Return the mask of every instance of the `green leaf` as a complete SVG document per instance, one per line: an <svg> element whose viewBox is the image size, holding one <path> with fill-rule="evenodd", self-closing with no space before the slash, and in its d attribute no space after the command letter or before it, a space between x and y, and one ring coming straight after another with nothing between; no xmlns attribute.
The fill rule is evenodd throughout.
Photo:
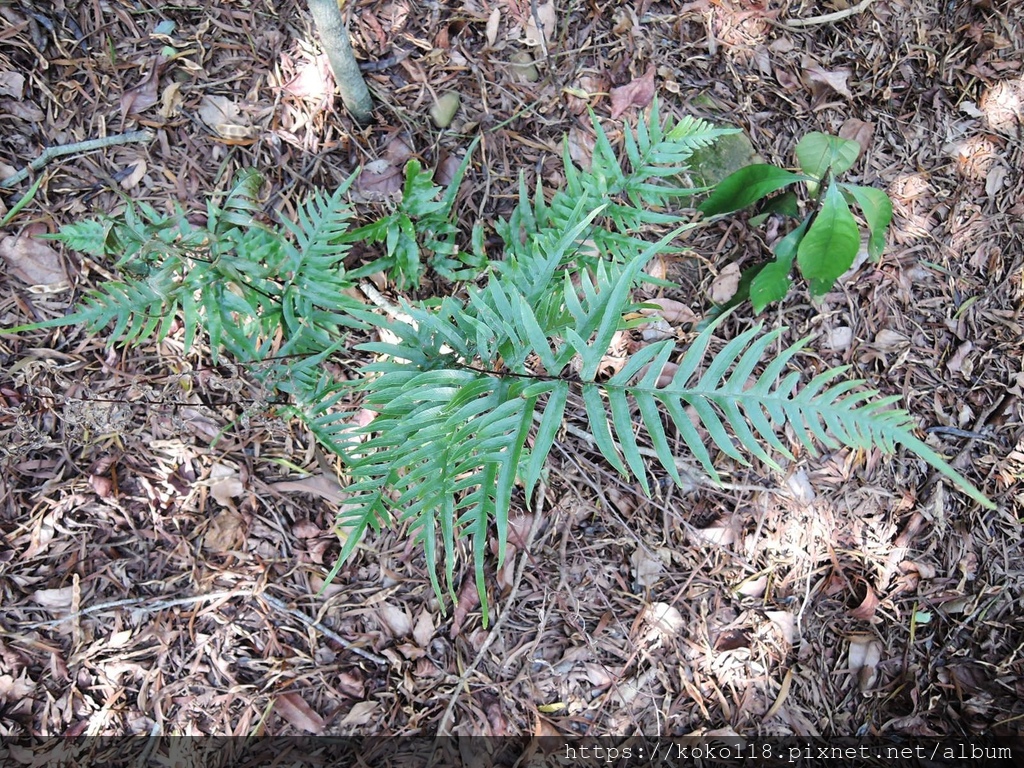
<svg viewBox="0 0 1024 768"><path fill-rule="evenodd" d="M810 180L808 177L766 164L754 164L738 170L721 181L710 196L697 209L707 217L735 211L742 209L778 190L800 181Z"/></svg>
<svg viewBox="0 0 1024 768"><path fill-rule="evenodd" d="M795 152L799 166L804 173L818 180L823 179L830 169L834 176L844 173L853 166L860 152L860 147L857 142L844 139L819 132L811 132L802 138L795 148Z"/></svg>
<svg viewBox="0 0 1024 768"><path fill-rule="evenodd" d="M868 226L870 235L868 246L869 256L876 261L884 251L886 239L886 231L891 222L893 214L893 208L891 200L885 192L875 188L856 185L840 184L842 191L853 196L861 210Z"/></svg>
<svg viewBox="0 0 1024 768"><path fill-rule="evenodd" d="M749 293L751 301L755 314L760 314L768 304L782 300L788 293L792 285L792 281L789 275L792 267L792 260L788 261L775 261L764 266L752 280Z"/></svg>
<svg viewBox="0 0 1024 768"><path fill-rule="evenodd" d="M860 239L857 224L846 203L835 184L831 184L827 189L820 209L807 233L800 242L797 252L797 262L804 277L809 283L812 296L820 297L829 291L837 279L849 269L855 259L860 246Z"/></svg>

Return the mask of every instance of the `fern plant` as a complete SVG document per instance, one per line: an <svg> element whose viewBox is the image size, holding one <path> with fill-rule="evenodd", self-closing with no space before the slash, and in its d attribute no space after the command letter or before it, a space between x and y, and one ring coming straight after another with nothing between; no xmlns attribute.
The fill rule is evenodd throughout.
<svg viewBox="0 0 1024 768"><path fill-rule="evenodd" d="M453 594L459 541L470 543L477 587L486 609L485 563L489 530L496 531L499 563L506 552L509 513L517 485L530 498L570 407L585 412L595 446L615 469L650 489L646 454L678 483L677 451L686 449L714 479L717 452L744 463L753 457L777 468L776 456L791 458L797 447L908 448L981 505L992 504L914 434L910 415L835 367L804 382L792 363L807 341L771 352L785 330L748 329L705 360L721 318L681 352L671 339L641 348L610 380L598 374L613 337L640 308L631 296L647 263L695 223L673 206L694 192L673 187L693 149L708 144L725 132L696 119L662 126L655 107L647 122L624 134L625 159L620 161L596 118L597 145L591 169L576 168L566 156L566 186L547 203L541 189L531 198L523 185L515 213L496 227L505 244L504 259L491 263L480 281L456 296L373 311L345 294L355 281L342 262L354 239L379 237L372 228L352 229L345 184L332 195L315 194L299 209L296 222L261 223L255 175L245 175L221 206L210 205L205 227L192 226L182 214L164 218L148 207L130 207L121 218L71 225L56 236L70 246L97 255L121 254L119 264L129 275L92 293L75 314L26 328L80 323L94 331L113 323L113 341L130 342L166 336L175 316L182 319L186 346L205 330L212 347L242 362L262 362L259 375L269 386L290 397L288 412L306 423L319 442L343 459L350 495L338 522L346 537L336 569L356 550L365 531L404 524L423 548L435 592ZM354 380L337 381L322 364L345 343L352 328L376 337L354 347L367 358ZM415 167L409 173L421 210L448 211L454 194L427 187ZM378 414L369 426L355 427L351 418L359 407ZM685 410L692 407L715 449L711 452ZM642 235L653 227L670 230L652 243ZM779 436L786 428L798 445L787 445Z"/></svg>

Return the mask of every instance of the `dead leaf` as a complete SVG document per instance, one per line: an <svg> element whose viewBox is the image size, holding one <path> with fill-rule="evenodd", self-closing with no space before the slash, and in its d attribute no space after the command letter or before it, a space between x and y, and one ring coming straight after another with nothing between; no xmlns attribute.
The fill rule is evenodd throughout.
<svg viewBox="0 0 1024 768"><path fill-rule="evenodd" d="M20 101L23 98L25 78L23 74L12 71L0 71L0 96L8 96Z"/></svg>
<svg viewBox="0 0 1024 768"><path fill-rule="evenodd" d="M10 274L32 287L44 288L47 292L64 289L69 286L58 252L47 244L26 234L18 236L9 236L0 241L0 257L7 263Z"/></svg>
<svg viewBox="0 0 1024 768"><path fill-rule="evenodd" d="M842 125L839 130L838 134L841 138L849 140L856 141L860 147L861 154L866 153L872 144L875 127L874 122L867 122L854 118L848 118Z"/></svg>
<svg viewBox="0 0 1024 768"><path fill-rule="evenodd" d="M45 589L36 590L32 594L32 600L41 606L49 610L60 611L69 611L72 604L73 596L73 585L61 588Z"/></svg>
<svg viewBox="0 0 1024 768"><path fill-rule="evenodd" d="M362 701L355 703L350 711L340 723L340 727L353 727L365 725L373 720L376 715L379 706L378 702L372 701Z"/></svg>
<svg viewBox="0 0 1024 768"><path fill-rule="evenodd" d="M159 110L160 116L166 119L176 116L181 112L181 108L183 101L181 90L182 83L177 81L172 81L163 91L161 97L161 106Z"/></svg>
<svg viewBox="0 0 1024 768"><path fill-rule="evenodd" d="M556 13L553 1L541 4L532 5L532 9L528 13L528 18L525 25L523 43L529 47L545 45L550 41L556 26Z"/></svg>
<svg viewBox="0 0 1024 768"><path fill-rule="evenodd" d="M853 99L853 95L848 86L847 82L851 74L851 70L844 68L839 68L831 71L826 70L805 55L802 62L802 77L804 85L809 89L815 102L824 101L828 96L831 90L848 99Z"/></svg>
<svg viewBox="0 0 1024 768"><path fill-rule="evenodd" d="M413 638L419 647L425 649L429 646L430 642L433 637L435 629L431 615L428 610L422 610L412 630Z"/></svg>
<svg viewBox="0 0 1024 768"><path fill-rule="evenodd" d="M585 170L590 169L596 142L596 138L591 131L573 124L566 137L570 157L575 165Z"/></svg>
<svg viewBox="0 0 1024 768"><path fill-rule="evenodd" d="M970 341L964 341L957 349L947 362L946 366L949 372L953 374L961 374L966 378L970 378L973 372L973 365L968 357L973 350L974 344Z"/></svg>
<svg viewBox="0 0 1024 768"><path fill-rule="evenodd" d="M278 696L275 700L275 708L280 716L297 729L316 735L322 734L326 726L324 721L305 701L302 697L295 693L289 693Z"/></svg>
<svg viewBox="0 0 1024 768"><path fill-rule="evenodd" d="M611 90L611 118L616 119L632 107L644 108L650 104L655 94L655 86L654 77L656 69L652 63L643 76L635 79L629 83Z"/></svg>
<svg viewBox="0 0 1024 768"><path fill-rule="evenodd" d="M866 591L865 596L858 607L850 611L850 616L855 619L865 621L871 621L875 616L877 608L880 602L874 589L870 584L865 583Z"/></svg>
<svg viewBox="0 0 1024 768"><path fill-rule="evenodd" d="M649 551L645 546L636 548L631 556L632 572L637 585L642 588L650 587L658 582L665 567L665 563L660 553Z"/></svg>
<svg viewBox="0 0 1024 768"><path fill-rule="evenodd" d="M324 474L310 476L294 481L285 481L269 484L272 489L283 492L300 492L315 495L337 504L343 503L347 497L337 480Z"/></svg>
<svg viewBox="0 0 1024 768"><path fill-rule="evenodd" d="M859 690L864 693L873 686L877 679L877 667L881 659L883 647L881 642L872 635L868 634L858 634L850 637L850 645L848 657L848 670L856 676Z"/></svg>
<svg viewBox="0 0 1024 768"><path fill-rule="evenodd" d="M665 298L645 300L644 304L656 306L654 308L645 307L640 310L641 314L648 315L657 314L673 326L696 323L698 319L697 315L683 302Z"/></svg>
<svg viewBox="0 0 1024 768"><path fill-rule="evenodd" d="M466 578L463 582L454 608L450 638L455 640L461 633L463 624L471 611L475 610L480 605L480 601L474 578Z"/></svg>
<svg viewBox="0 0 1024 768"><path fill-rule="evenodd" d="M501 8L496 6L491 13L486 24L485 32L488 46L493 47L497 40L501 18Z"/></svg>
<svg viewBox="0 0 1024 768"><path fill-rule="evenodd" d="M684 620L678 609L668 603L657 602L647 606L644 615L645 622L649 629L644 638L647 643L669 639L677 635L682 629L684 625Z"/></svg>
<svg viewBox="0 0 1024 768"><path fill-rule="evenodd" d="M712 283L710 291L711 300L716 304L723 304L729 301L737 292L741 276L739 265L735 262L727 265L722 269Z"/></svg>
<svg viewBox="0 0 1024 768"><path fill-rule="evenodd" d="M377 611L378 617L394 638L403 638L409 636L412 632L412 621L407 610L386 602L379 604Z"/></svg>
<svg viewBox="0 0 1024 768"><path fill-rule="evenodd" d="M166 59L159 55L152 58L149 71L139 84L123 93L120 100L120 109L124 118L139 114L160 101L158 89L160 74Z"/></svg>
<svg viewBox="0 0 1024 768"><path fill-rule="evenodd" d="M401 193L404 183L404 178L401 168L384 159L379 159L367 163L360 172L354 185L354 190L364 201L381 201L389 199Z"/></svg>
<svg viewBox="0 0 1024 768"><path fill-rule="evenodd" d="M225 508L219 512L211 519L203 540L203 548L211 552L222 554L239 549L244 543L246 539L246 527L244 517L237 511L231 508Z"/></svg>

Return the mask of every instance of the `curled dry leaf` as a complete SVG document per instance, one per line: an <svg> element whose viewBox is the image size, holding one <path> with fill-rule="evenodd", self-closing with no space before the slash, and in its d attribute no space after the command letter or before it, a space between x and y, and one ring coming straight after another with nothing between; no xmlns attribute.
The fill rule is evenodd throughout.
<svg viewBox="0 0 1024 768"><path fill-rule="evenodd" d="M305 701L302 697L295 693L289 693L278 696L275 700L275 709L280 716L297 729L316 735L322 734L326 726L324 721Z"/></svg>
<svg viewBox="0 0 1024 768"><path fill-rule="evenodd" d="M616 119L633 107L644 108L650 104L655 94L655 86L654 77L656 69L652 63L643 76L635 79L629 83L611 90L611 118Z"/></svg>
<svg viewBox="0 0 1024 768"><path fill-rule="evenodd" d="M881 642L870 634L863 633L850 636L850 645L848 657L848 670L856 676L859 691L864 692L872 688L877 679L877 667L881 659L883 647Z"/></svg>
<svg viewBox="0 0 1024 768"><path fill-rule="evenodd" d="M45 243L26 234L6 237L0 242L0 257L7 265L11 275L30 286L53 291L67 286L67 279L58 252Z"/></svg>
<svg viewBox="0 0 1024 768"><path fill-rule="evenodd" d="M850 611L850 616L855 619L865 621L872 621L875 617L876 611L880 602L874 589L870 584L865 583L866 591L865 596L858 607Z"/></svg>
<svg viewBox="0 0 1024 768"><path fill-rule="evenodd" d="M461 634L462 626L470 612L479 607L480 601L474 578L467 577L461 586L453 613L452 626L450 632L450 638L455 639Z"/></svg>
<svg viewBox="0 0 1024 768"><path fill-rule="evenodd" d="M739 265L735 263L730 263L722 269L712 283L710 291L710 298L716 304L724 304L734 297L737 291L739 286L741 275Z"/></svg>
<svg viewBox="0 0 1024 768"><path fill-rule="evenodd" d="M640 545L631 556L632 570L636 584L642 588L650 587L658 582L665 567L665 563L661 552L653 552Z"/></svg>
<svg viewBox="0 0 1024 768"><path fill-rule="evenodd" d="M489 15L485 31L488 46L492 47L496 44L501 20L501 7L495 6Z"/></svg>

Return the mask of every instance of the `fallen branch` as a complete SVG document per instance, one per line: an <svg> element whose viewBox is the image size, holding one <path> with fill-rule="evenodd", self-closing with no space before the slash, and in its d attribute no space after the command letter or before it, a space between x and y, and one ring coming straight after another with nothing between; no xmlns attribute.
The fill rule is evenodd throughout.
<svg viewBox="0 0 1024 768"><path fill-rule="evenodd" d="M803 19L798 19L779 22L782 26L798 29L805 27L835 22L863 12L875 1L873 0L862 0L858 4L842 10L830 13Z"/></svg>
<svg viewBox="0 0 1024 768"><path fill-rule="evenodd" d="M149 141L153 135L148 131L140 130L106 137L68 144L48 147L34 160L25 168L0 183L0 189L14 186L29 176L30 173L40 170L53 160L61 156L78 153L83 153L129 143Z"/></svg>

